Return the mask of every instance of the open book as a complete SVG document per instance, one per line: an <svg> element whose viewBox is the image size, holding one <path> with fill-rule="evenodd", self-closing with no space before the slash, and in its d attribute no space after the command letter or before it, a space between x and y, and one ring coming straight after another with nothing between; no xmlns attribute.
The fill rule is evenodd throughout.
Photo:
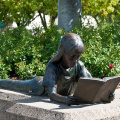
<svg viewBox="0 0 120 120"><path fill-rule="evenodd" d="M114 76L112 77L106 77L102 79L96 78L80 78L78 82L77 86L75 90L74 95L77 99L79 101L85 103L94 103L105 102L109 102L109 96L112 92L113 94L115 90L120 81L120 76Z"/></svg>

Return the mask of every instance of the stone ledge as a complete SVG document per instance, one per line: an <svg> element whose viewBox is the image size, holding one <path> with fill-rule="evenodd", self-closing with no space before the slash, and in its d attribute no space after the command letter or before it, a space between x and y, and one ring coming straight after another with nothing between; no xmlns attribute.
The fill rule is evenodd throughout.
<svg viewBox="0 0 120 120"><path fill-rule="evenodd" d="M74 106L66 106L66 105L55 102L51 102L48 97L31 96L27 94L8 90L0 89L0 120L120 120L120 89L116 89L115 94L115 100L110 103L104 104L93 104L95 105L89 104L85 104Z"/></svg>

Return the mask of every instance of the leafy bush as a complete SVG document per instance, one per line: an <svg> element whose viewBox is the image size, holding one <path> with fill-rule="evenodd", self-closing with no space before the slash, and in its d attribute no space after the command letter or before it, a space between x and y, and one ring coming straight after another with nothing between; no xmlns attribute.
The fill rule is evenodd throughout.
<svg viewBox="0 0 120 120"><path fill-rule="evenodd" d="M10 66L6 66L2 61L0 56L0 79L8 78L8 70L11 70Z"/></svg>
<svg viewBox="0 0 120 120"><path fill-rule="evenodd" d="M51 26L46 32L42 32L42 30L38 28L37 28L33 30L26 30L25 28L19 27L12 30L8 29L3 34L1 31L0 36L0 78L5 78L10 77L11 74L16 74L18 75L20 79L27 79L32 75L39 76L44 75L46 66L48 62L55 54L58 48L58 45L61 38L66 32L63 30L58 30L56 26ZM103 23L96 28L91 27L87 28L83 27L82 29L75 28L73 32L74 32L80 35L85 45L85 51L81 58L88 70L91 72L92 76L101 78L107 76L112 76L120 74L120 42L120 24L115 23L111 24Z"/></svg>
<svg viewBox="0 0 120 120"><path fill-rule="evenodd" d="M3 33L1 31L0 36L0 52L1 60L0 64L2 65L1 61L2 62L4 63L3 69L5 67L6 69L9 65L11 69L7 69L6 75L7 73L9 77L11 73L12 74L16 74L20 76L18 77L21 79L26 79L30 77L32 75L44 75L45 69L47 64L49 60L55 53L57 49L60 37L61 37L57 30L58 29L54 26L53 25L52 29L49 29L45 32L47 33L42 33L42 31L38 28L34 29L33 31L29 30L27 30L24 28L19 27L12 30L9 29L7 30ZM2 71L1 69L0 72Z"/></svg>
<svg viewBox="0 0 120 120"><path fill-rule="evenodd" d="M85 52L82 56L81 59L87 67L88 69L94 77L98 77L102 78L106 76L112 76L120 74L120 24L112 23L111 24L103 23L95 29L96 28L89 27L91 28L83 28L81 33L78 29L78 31L82 38L83 41L85 45Z"/></svg>

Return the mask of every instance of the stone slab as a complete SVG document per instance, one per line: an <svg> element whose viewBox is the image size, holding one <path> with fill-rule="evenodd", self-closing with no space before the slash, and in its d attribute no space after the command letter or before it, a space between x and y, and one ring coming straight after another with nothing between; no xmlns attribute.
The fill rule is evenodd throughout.
<svg viewBox="0 0 120 120"><path fill-rule="evenodd" d="M110 103L104 104L84 104L71 106L67 106L63 104L55 102L51 102L48 97L44 96L45 97L36 96L32 96L25 93L16 92L8 90L0 89L0 120L120 120L120 89L116 89L115 94L115 100Z"/></svg>

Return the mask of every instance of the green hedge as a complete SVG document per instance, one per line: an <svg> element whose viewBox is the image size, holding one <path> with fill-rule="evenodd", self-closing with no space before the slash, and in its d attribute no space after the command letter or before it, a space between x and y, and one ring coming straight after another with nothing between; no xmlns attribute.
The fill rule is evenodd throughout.
<svg viewBox="0 0 120 120"><path fill-rule="evenodd" d="M31 31L32 30L27 30L24 28L19 27L12 30L8 29L3 33L0 30L0 78L5 78L10 77L11 74L16 74L18 75L20 79L27 79L32 75L38 76L43 75L44 75L46 66L50 58L54 56L56 52L61 38L66 32L63 30L58 30L57 27L53 26L54 27L50 28L44 33L41 29L37 28ZM116 23L114 24L108 24L104 23L100 25L96 28L96 29L92 27L88 28L82 27L84 28L80 29L75 28L73 32L74 32L80 35L85 45L85 51L81 58L87 68L91 73L94 77L99 77L101 78L107 76L112 76L120 74L120 25Z"/></svg>
<svg viewBox="0 0 120 120"><path fill-rule="evenodd" d="M117 23L111 24L104 23L100 25L95 29L91 27L92 28L88 28L90 29L83 28L82 33L80 33L83 41L85 45L86 50L81 59L85 64L90 72L91 72L93 76L102 78L106 76L109 76L120 75L120 24Z"/></svg>
<svg viewBox="0 0 120 120"><path fill-rule="evenodd" d="M60 36L57 31L56 27L54 27L51 29L50 29L44 33L39 29L37 28L32 31L31 30L27 30L24 28L19 27L12 30L8 29L3 33L1 31L0 36L0 51L1 61L2 69L0 69L1 75L2 73L1 78L5 78L4 73L9 76L12 74L16 74L18 75L20 79L26 79L32 75L44 75L46 65L48 61L53 55L56 52ZM3 70L4 68L4 72L2 72Z"/></svg>

